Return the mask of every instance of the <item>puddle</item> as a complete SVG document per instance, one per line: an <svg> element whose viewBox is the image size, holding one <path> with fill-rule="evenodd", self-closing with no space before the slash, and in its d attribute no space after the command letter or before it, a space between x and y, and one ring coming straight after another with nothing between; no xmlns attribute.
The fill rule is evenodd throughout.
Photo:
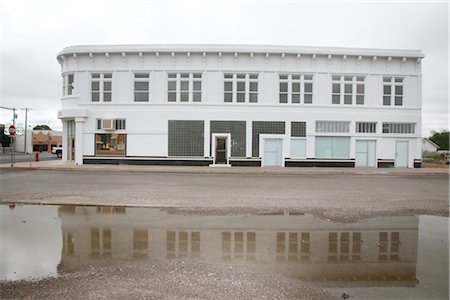
<svg viewBox="0 0 450 300"><path fill-rule="evenodd" d="M292 213L272 214L219 215L172 214L164 210L148 208L75 206L45 206L19 205L13 208L0 204L1 235L0 280L13 280L43 278L77 270L87 265L94 266L109 260L164 260L176 258L192 259L233 264L248 264L264 272L274 272L305 281L317 283L337 293L344 291L348 294L366 298L373 293L379 296L382 290L385 298L439 298L448 299L448 286L449 247L448 218L429 216L376 217L347 224L337 224L305 214Z"/></svg>

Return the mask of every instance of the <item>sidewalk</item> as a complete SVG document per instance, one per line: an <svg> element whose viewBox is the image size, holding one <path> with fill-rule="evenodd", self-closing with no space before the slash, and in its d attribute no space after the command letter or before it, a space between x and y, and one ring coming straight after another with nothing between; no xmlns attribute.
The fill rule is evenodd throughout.
<svg viewBox="0 0 450 300"><path fill-rule="evenodd" d="M59 160L49 160L51 161L27 162L16 163L13 168L18 169L33 170L70 171L79 171L118 172L122 171L129 172L171 173L185 173L208 174L259 174L282 175L318 175L322 174L351 175L410 175L414 176L421 175L449 175L449 168L419 168L415 169L397 168L293 168L285 168L275 167L271 168L253 167L213 167L191 166L161 166L139 165L77 165ZM9 164L0 164L0 169L12 168Z"/></svg>

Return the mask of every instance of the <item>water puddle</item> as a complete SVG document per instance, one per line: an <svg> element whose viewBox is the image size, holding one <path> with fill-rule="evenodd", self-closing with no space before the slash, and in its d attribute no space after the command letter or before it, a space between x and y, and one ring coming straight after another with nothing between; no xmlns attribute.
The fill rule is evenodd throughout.
<svg viewBox="0 0 450 300"><path fill-rule="evenodd" d="M92 265L109 260L164 260L176 258L199 259L212 262L243 263L251 265L265 272L274 272L305 281L317 283L337 293L346 292L363 298L384 293L382 298L448 298L449 276L449 247L448 218L429 216L376 217L346 224L338 224L314 217L286 211L282 214L203 215L184 213L171 213L167 210L147 208L77 206L45 206L19 205L13 208L6 205L0 205L1 235L0 280L13 280L43 278L77 270L83 265Z"/></svg>

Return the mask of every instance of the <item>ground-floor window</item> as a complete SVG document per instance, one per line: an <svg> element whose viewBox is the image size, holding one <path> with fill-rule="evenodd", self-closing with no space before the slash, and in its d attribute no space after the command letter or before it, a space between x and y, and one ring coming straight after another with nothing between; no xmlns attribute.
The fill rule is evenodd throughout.
<svg viewBox="0 0 450 300"><path fill-rule="evenodd" d="M291 158L305 158L306 156L306 139L291 138Z"/></svg>
<svg viewBox="0 0 450 300"><path fill-rule="evenodd" d="M96 156L126 156L126 134L95 134L96 146Z"/></svg>
<svg viewBox="0 0 450 300"><path fill-rule="evenodd" d="M315 144L315 154L316 158L339 158L344 159L350 157L350 137L316 137Z"/></svg>

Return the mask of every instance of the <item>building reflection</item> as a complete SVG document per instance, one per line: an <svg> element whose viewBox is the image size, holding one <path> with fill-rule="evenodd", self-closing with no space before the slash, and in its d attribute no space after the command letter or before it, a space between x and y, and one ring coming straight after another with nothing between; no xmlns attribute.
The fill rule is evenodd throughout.
<svg viewBox="0 0 450 300"><path fill-rule="evenodd" d="M63 239L62 260L59 266L61 272L72 268L79 258L89 259L150 259L199 258L212 261L249 262L303 279L314 281L334 281L340 284L391 285L413 286L415 281L418 235L418 216L412 216L371 218L348 224L336 224L308 215L273 214L269 215L221 215L171 214L164 210L140 208L86 207L61 207L59 214L62 224Z"/></svg>

